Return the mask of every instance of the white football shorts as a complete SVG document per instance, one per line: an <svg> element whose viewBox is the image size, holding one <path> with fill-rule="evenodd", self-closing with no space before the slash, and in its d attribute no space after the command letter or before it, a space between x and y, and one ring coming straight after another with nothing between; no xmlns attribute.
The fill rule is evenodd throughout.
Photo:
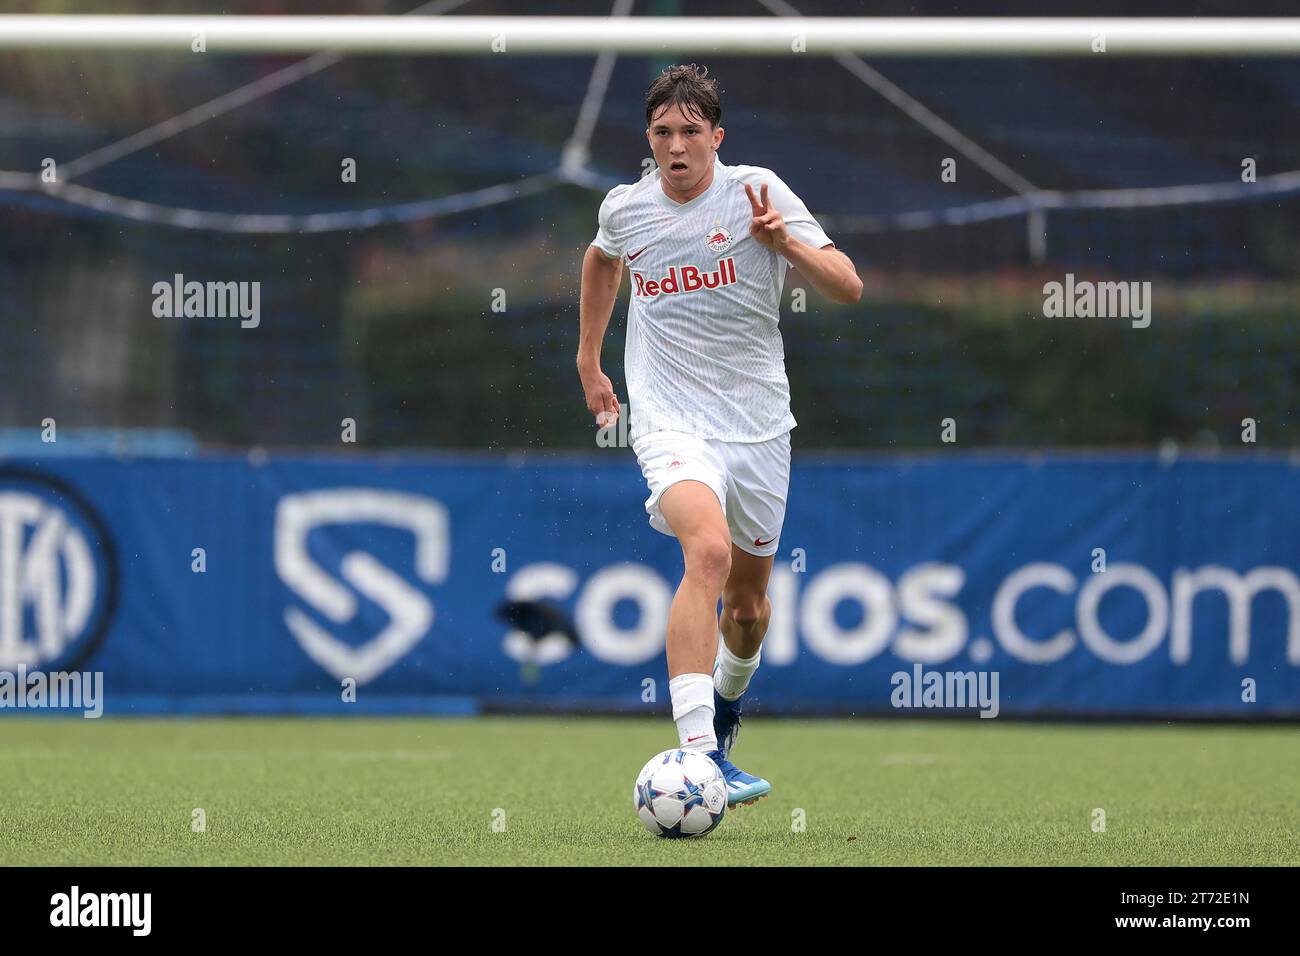
<svg viewBox="0 0 1300 956"><path fill-rule="evenodd" d="M652 527L668 536L675 536L659 509L659 499L667 488L678 481L690 479L704 483L714 491L726 517L734 544L749 553L759 556L775 555L785 514L790 472L790 432L762 442L730 442L717 439L703 439L684 432L661 430L637 437L631 444L651 494L644 504Z"/></svg>

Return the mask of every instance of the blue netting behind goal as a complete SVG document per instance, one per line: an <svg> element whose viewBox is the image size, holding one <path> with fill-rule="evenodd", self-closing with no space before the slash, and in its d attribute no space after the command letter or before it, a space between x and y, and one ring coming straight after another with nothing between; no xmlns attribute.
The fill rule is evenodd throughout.
<svg viewBox="0 0 1300 956"><path fill-rule="evenodd" d="M210 445L334 446L348 416L367 447L590 448L593 431L575 371L580 263L606 189L641 176L646 156L643 92L668 60L619 56L605 85L594 81L595 56L359 56L313 61L290 57L24 52L0 61L0 428L35 428L48 416L71 428L172 429ZM880 58L857 72L828 57L703 59L723 86L724 163L770 166L800 194L865 277L863 303L834 306L790 276L781 318L801 447L919 448L938 444L942 418L962 422L961 441L982 445L1151 445L1165 440L1228 444L1246 416L1261 421L1260 444L1300 444L1290 418L1300 399L1293 307L1300 298L1300 61ZM1121 319L1048 319L1043 285L1066 278L1152 283L1153 321L1142 330ZM261 321L155 316L153 287L180 273L188 280L260 284ZM626 282L605 345L605 366L621 395ZM766 13L729 4L636 4L633 15ZM452 14L522 13L524 3L446 3ZM926 117L936 117L982 151L978 157L956 148ZM915 115L880 95L882 78L924 109ZM63 177L54 188L35 182L49 158ZM845 13L844 4L806 3L804 14ZM607 15L610 6L581 2L565 13ZM135 149L127 139L161 124L162 133ZM213 118L176 118L215 102ZM584 104L597 112L591 129L580 133ZM363 12L342 1L321 12Z"/></svg>

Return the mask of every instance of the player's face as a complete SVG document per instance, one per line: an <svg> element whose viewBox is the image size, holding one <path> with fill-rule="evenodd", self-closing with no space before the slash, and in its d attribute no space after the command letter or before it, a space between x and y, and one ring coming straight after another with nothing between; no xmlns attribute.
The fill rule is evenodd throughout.
<svg viewBox="0 0 1300 956"><path fill-rule="evenodd" d="M677 104L670 104L653 117L647 133L653 154L664 178L673 189L686 193L712 173L714 148L721 143L724 133L722 127L714 128L711 124L697 116L685 113Z"/></svg>

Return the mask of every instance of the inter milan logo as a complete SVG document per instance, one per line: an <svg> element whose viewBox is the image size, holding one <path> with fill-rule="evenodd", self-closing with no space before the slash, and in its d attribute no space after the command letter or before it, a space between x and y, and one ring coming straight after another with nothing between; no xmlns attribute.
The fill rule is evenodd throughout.
<svg viewBox="0 0 1300 956"><path fill-rule="evenodd" d="M711 251L719 253L729 248L733 242L733 238L729 231L719 224L715 224L706 237L706 244Z"/></svg>
<svg viewBox="0 0 1300 956"><path fill-rule="evenodd" d="M20 668L74 670L98 647L113 617L117 598L117 569L112 542L100 517L72 486L52 476L14 468L0 469L0 672Z"/></svg>

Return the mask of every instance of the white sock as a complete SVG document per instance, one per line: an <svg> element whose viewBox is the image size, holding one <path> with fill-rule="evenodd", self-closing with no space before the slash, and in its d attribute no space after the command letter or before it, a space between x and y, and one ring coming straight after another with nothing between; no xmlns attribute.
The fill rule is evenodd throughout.
<svg viewBox="0 0 1300 956"><path fill-rule="evenodd" d="M671 678L669 686L674 718L678 729L680 749L706 752L719 749L713 727L714 712L713 697L713 680L709 674L689 673Z"/></svg>
<svg viewBox="0 0 1300 956"><path fill-rule="evenodd" d="M748 687L751 677L759 665L761 656L761 646L752 658L746 659L738 657L729 650L724 639L719 641L719 651L712 682L719 695L726 700L734 700L740 697Z"/></svg>

